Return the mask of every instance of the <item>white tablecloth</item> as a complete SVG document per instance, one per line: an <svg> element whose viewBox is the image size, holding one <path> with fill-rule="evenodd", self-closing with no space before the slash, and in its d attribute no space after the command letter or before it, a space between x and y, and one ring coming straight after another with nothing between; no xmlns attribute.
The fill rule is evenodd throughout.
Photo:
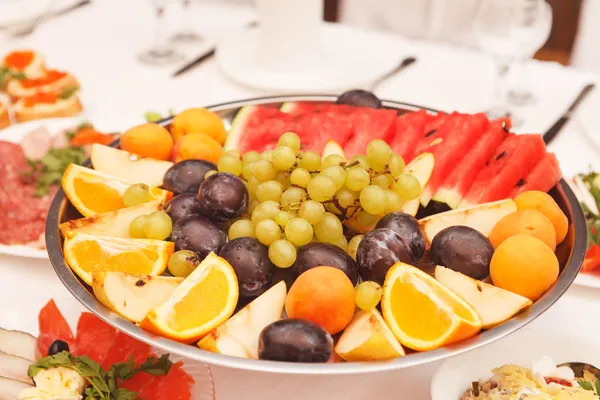
<svg viewBox="0 0 600 400"><path fill-rule="evenodd" d="M170 77L173 68L148 67L137 62L136 55L152 38L152 15L149 1L137 0L96 0L93 5L43 24L31 36L20 39L0 38L0 54L15 48L30 47L45 53L49 65L73 71L81 81L86 103L90 104L90 117L93 122L108 129L123 129L142 121L144 111L151 110L165 112L170 108L177 110L266 94L258 90L241 87L224 78L213 59L176 80ZM488 104L493 75L491 65L485 57L469 51L431 44L415 42L407 45L381 50L398 52L399 56L412 52L419 58L419 62L389 82L379 90L381 97L414 103L447 110L480 111ZM412 399L417 400L429 398L429 381L436 364L410 370L349 377L327 377L277 376L213 367L219 400L262 398L266 400L285 399ZM0 325L6 328L26 330L35 333L37 326L37 312L51 298L55 298L73 324L82 308L61 284L48 262L0 256ZM564 109L584 82L594 77L550 64L531 63L528 67L527 81L538 97L539 103L521 110L526 121L523 129L533 132L545 130ZM573 287L554 307L531 325L539 328L563 332L567 335L593 340L600 329L600 321L596 316L600 292ZM550 147L558 156L565 176L584 170L591 164L600 168L597 150L579 131L576 124L571 124ZM253 17L250 9L204 2L198 13L197 27L208 34L232 25L241 25Z"/></svg>

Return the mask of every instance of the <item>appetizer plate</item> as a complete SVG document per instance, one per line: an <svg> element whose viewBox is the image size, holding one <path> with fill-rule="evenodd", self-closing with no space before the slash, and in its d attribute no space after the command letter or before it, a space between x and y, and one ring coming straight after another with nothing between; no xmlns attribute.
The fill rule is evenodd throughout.
<svg viewBox="0 0 600 400"><path fill-rule="evenodd" d="M598 344L588 343L577 338L570 338L556 333L531 329L525 329L514 335L478 350L451 358L443 362L434 375L431 384L431 400L460 400L466 389L470 387L472 382L482 379L489 379L492 375L492 369L507 364L516 364L528 367L532 361L543 356L550 356L556 363L571 362L583 362L595 365L600 365L600 348Z"/></svg>
<svg viewBox="0 0 600 400"><path fill-rule="evenodd" d="M587 273L580 273L576 278L574 282L574 284L576 284L580 286L592 288L596 289L600 289L600 276Z"/></svg>
<svg viewBox="0 0 600 400"><path fill-rule="evenodd" d="M522 328L552 306L566 291L577 275L582 264L585 253L587 240L585 219L576 197L566 182L562 180L549 192L570 220L569 233L564 241L556 250L561 272L557 282L539 299L530 308L497 327L483 332L472 338L450 346L431 351L412 354L385 362L319 363L296 363L246 359L227 356L202 350L196 346L179 343L153 334L140 328L109 310L96 299L90 287L83 283L68 266L63 257L63 238L58 228L60 223L77 217L77 213L60 189L54 199L48 217L46 227L46 241L51 262L58 276L70 292L85 306L101 318L118 329L167 353L176 354L212 365L248 370L277 373L296 374L330 374L341 375L396 370L441 360L479 348L503 338ZM232 119L240 108L247 105L268 105L278 107L284 102L294 101L313 102L334 102L338 97L331 95L291 95L257 98L215 105L207 108L219 114L228 130ZM384 107L401 111L413 111L423 108L415 105L391 101L382 101ZM166 126L171 122L171 117L160 122ZM90 166L89 159L83 166Z"/></svg>

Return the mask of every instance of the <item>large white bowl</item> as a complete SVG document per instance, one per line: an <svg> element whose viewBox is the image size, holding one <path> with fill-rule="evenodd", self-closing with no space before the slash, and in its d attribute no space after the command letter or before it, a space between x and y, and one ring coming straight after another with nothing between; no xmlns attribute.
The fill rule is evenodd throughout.
<svg viewBox="0 0 600 400"><path fill-rule="evenodd" d="M431 400L459 400L471 383L480 379L487 379L491 377L493 368L510 363L529 367L532 361L543 356L550 356L558 363L575 361L588 363L600 367L600 345L586 342L575 338L547 331L530 329L524 329L511 336L482 348L448 359L442 363L434 375L431 384Z"/></svg>

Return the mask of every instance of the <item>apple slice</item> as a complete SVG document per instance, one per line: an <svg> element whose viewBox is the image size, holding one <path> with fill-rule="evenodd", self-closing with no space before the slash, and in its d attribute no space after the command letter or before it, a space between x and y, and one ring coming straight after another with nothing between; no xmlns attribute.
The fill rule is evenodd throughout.
<svg viewBox="0 0 600 400"><path fill-rule="evenodd" d="M0 376L10 379L26 383L32 382L27 373L29 367L33 362L24 358L8 354L0 351Z"/></svg>
<svg viewBox="0 0 600 400"><path fill-rule="evenodd" d="M36 360L37 339L33 336L27 333L18 331L6 330L0 328L0 351L5 353L26 359L32 362Z"/></svg>
<svg viewBox="0 0 600 400"><path fill-rule="evenodd" d="M332 154L335 154L340 155L346 162L346 159L345 154L343 149L336 141L332 140L328 140L325 146L324 147L322 158L323 159Z"/></svg>
<svg viewBox="0 0 600 400"><path fill-rule="evenodd" d="M405 173L413 175L420 182L421 188L421 194L419 194L418 198L410 201L406 201L402 206L402 212L415 216L419 208L421 195L431 176L435 165L435 160L432 153L422 153L408 164L405 169Z"/></svg>
<svg viewBox="0 0 600 400"><path fill-rule="evenodd" d="M489 237L493 229L499 220L505 216L517 210L516 204L512 199L507 199L494 202L486 203L461 209L453 210L433 215L419 220L419 222L423 228L427 239L430 244L437 233L446 228L453 226L461 225L470 227L478 231L485 236Z"/></svg>
<svg viewBox="0 0 600 400"><path fill-rule="evenodd" d="M3 377L0 376L0 399L15 399L19 398L19 395L22 390L27 388L31 388L34 386L30 383L26 383L19 381Z"/></svg>
<svg viewBox="0 0 600 400"><path fill-rule="evenodd" d="M98 214L90 217L77 219L60 224L59 227L64 237L69 232L83 232L91 235L104 236L108 236L124 238L130 238L129 231L129 227L132 221L137 217L141 215L147 215L160 209L162 204L161 200L155 200L145 203L109 212Z"/></svg>
<svg viewBox="0 0 600 400"><path fill-rule="evenodd" d="M163 276L140 275L120 272L114 272L98 271L93 273L92 287L95 294L99 301L109 308L130 321L137 323L141 322L149 311L165 302L171 295L175 289L183 280L183 278Z"/></svg>
<svg viewBox="0 0 600 400"><path fill-rule="evenodd" d="M94 169L128 182L137 183L144 183L150 186L162 186L164 176L168 169L174 166L172 162L141 157L137 155L118 149L112 147L99 144L93 144L90 157Z"/></svg>
<svg viewBox="0 0 600 400"><path fill-rule="evenodd" d="M479 281L455 271L438 265L435 270L435 277L438 281L461 297L474 308L481 318L483 329L488 329L504 322L508 320L525 308L529 307L532 303L530 299L481 281Z"/></svg>
<svg viewBox="0 0 600 400"><path fill-rule="evenodd" d="M355 315L353 319L345 329L335 347L336 354L345 361L371 361L392 359L405 355L404 349L395 337L385 322L378 310L375 308L370 311L359 310Z"/></svg>
<svg viewBox="0 0 600 400"><path fill-rule="evenodd" d="M255 299L234 315L227 321L215 329L198 342L198 348L230 356L253 359L258 359L258 345L260 332L268 325L280 319L282 314L287 292L285 282L281 281Z"/></svg>

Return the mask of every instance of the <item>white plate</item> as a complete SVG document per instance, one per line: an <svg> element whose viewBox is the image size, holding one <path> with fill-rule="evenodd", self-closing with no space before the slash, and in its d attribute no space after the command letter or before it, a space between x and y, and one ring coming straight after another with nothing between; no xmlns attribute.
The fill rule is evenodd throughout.
<svg viewBox="0 0 600 400"><path fill-rule="evenodd" d="M569 338L557 333L530 329L525 329L504 339L477 350L451 358L443 362L434 375L431 384L431 394L432 400L459 400L471 383L480 379L489 379L492 375L492 369L508 363L518 364L528 367L532 361L543 356L550 356L555 362L560 363L574 361L584 362L594 365L600 365L600 348L598 344L588 343L575 338Z"/></svg>
<svg viewBox="0 0 600 400"><path fill-rule="evenodd" d="M579 273L574 282L576 284L582 286L596 289L600 289L600 276L584 273Z"/></svg>
<svg viewBox="0 0 600 400"><path fill-rule="evenodd" d="M282 92L319 92L363 87L397 66L401 60L409 51L408 46L398 46L398 38L379 33L338 24L323 23L320 36L322 48L318 68L290 73L275 73L262 68L257 58L257 49L259 37L258 28L247 29L220 40L216 48L216 58L222 70L232 79L247 86Z"/></svg>

